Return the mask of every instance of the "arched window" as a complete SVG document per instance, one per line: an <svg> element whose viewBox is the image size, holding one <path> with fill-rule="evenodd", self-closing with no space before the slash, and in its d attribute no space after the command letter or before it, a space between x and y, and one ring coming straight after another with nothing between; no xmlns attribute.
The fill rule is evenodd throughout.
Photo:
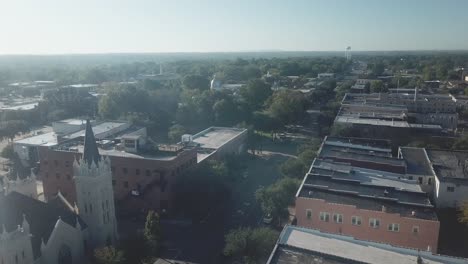
<svg viewBox="0 0 468 264"><path fill-rule="evenodd" d="M58 264L68 264L72 263L72 256L70 248L66 245L64 244L62 244L59 250L58 255Z"/></svg>

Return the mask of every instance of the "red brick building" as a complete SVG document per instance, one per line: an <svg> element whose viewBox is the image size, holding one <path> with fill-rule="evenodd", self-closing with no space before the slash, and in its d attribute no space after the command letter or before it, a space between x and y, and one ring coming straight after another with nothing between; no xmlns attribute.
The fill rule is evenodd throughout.
<svg viewBox="0 0 468 264"><path fill-rule="evenodd" d="M114 196L122 211L151 209L168 210L173 206L173 189L177 176L189 167L197 164L197 155L196 148L183 147L170 152L159 152L153 155L145 153L132 153L116 149L112 147L99 147L100 154L110 158L113 177ZM54 147L39 147L39 154L40 167L39 176L43 181L44 194L46 199L52 198L60 191L72 205L76 200L75 188L73 180L73 161L82 155L81 142L68 143L67 149L61 145Z"/></svg>
<svg viewBox="0 0 468 264"><path fill-rule="evenodd" d="M437 252L437 248L440 225L434 210L425 193L399 189L388 186L379 186L350 179L341 179L313 174L307 174L296 196L296 211L297 225L299 226L317 229L321 231L352 236L357 239L385 243L392 245L410 248Z"/></svg>

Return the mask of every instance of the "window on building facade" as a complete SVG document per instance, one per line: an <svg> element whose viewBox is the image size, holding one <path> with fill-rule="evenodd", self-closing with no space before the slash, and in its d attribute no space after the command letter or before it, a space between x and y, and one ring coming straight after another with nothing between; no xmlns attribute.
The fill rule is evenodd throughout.
<svg viewBox="0 0 468 264"><path fill-rule="evenodd" d="M146 172L146 176L151 176L151 174L150 170L147 169Z"/></svg>
<svg viewBox="0 0 468 264"><path fill-rule="evenodd" d="M455 188L456 187L447 186L447 192L454 192Z"/></svg>
<svg viewBox="0 0 468 264"><path fill-rule="evenodd" d="M418 181L420 185L421 184L423 183L423 178L422 177L418 177Z"/></svg>
<svg viewBox="0 0 468 264"><path fill-rule="evenodd" d="M60 174L58 173L56 173L56 178L59 179L60 179Z"/></svg>
<svg viewBox="0 0 468 264"><path fill-rule="evenodd" d="M57 168L59 164L58 160L54 160L54 163Z"/></svg>
<svg viewBox="0 0 468 264"><path fill-rule="evenodd" d="M306 216L308 220L311 220L312 216L312 211L309 209L307 209L306 212Z"/></svg>
<svg viewBox="0 0 468 264"><path fill-rule="evenodd" d="M342 223L343 221L343 215L341 214L333 214L333 219L335 223Z"/></svg>
<svg viewBox="0 0 468 264"><path fill-rule="evenodd" d="M67 180L71 180L71 175L69 174L66 175L67 179Z"/></svg>
<svg viewBox="0 0 468 264"><path fill-rule="evenodd" d="M115 166L111 166L111 172L114 172L115 170Z"/></svg>
<svg viewBox="0 0 468 264"><path fill-rule="evenodd" d="M327 212L320 212L320 216L319 216L321 221L329 222L329 213Z"/></svg>
<svg viewBox="0 0 468 264"><path fill-rule="evenodd" d="M419 226L413 226L412 229L412 233L416 235L419 233Z"/></svg>
<svg viewBox="0 0 468 264"><path fill-rule="evenodd" d="M352 225L360 226L362 222L362 221L361 217L357 216L352 216Z"/></svg>
<svg viewBox="0 0 468 264"><path fill-rule="evenodd" d="M129 185L128 181L125 181L124 183L124 187L127 188L129 187Z"/></svg>
<svg viewBox="0 0 468 264"><path fill-rule="evenodd" d="M373 228L379 228L380 224L380 220L379 219L371 218L369 220L369 226Z"/></svg>
<svg viewBox="0 0 468 264"><path fill-rule="evenodd" d="M88 211L88 208L86 202L85 204L85 213L89 212Z"/></svg>
<svg viewBox="0 0 468 264"><path fill-rule="evenodd" d="M70 165L70 161L65 161L65 167L69 167Z"/></svg>
<svg viewBox="0 0 468 264"><path fill-rule="evenodd" d="M126 174L128 173L128 169L126 168L122 168L123 173Z"/></svg>
<svg viewBox="0 0 468 264"><path fill-rule="evenodd" d="M136 169L136 175L140 175L140 169Z"/></svg>
<svg viewBox="0 0 468 264"><path fill-rule="evenodd" d="M393 223L392 223L388 225L388 231L399 232L399 224Z"/></svg>
<svg viewBox="0 0 468 264"><path fill-rule="evenodd" d="M90 213L92 213L92 203L91 205L90 203L89 208Z"/></svg>

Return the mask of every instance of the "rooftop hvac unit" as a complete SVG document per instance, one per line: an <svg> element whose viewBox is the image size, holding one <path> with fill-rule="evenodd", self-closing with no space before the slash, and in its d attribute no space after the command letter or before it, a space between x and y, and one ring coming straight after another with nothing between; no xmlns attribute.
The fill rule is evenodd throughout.
<svg viewBox="0 0 468 264"><path fill-rule="evenodd" d="M182 143L189 143L193 141L193 136L190 134L184 134L181 139Z"/></svg>

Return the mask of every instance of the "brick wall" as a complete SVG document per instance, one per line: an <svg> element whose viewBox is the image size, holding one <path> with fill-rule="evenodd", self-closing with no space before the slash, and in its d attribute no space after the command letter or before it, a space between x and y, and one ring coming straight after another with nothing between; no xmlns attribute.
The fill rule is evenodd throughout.
<svg viewBox="0 0 468 264"><path fill-rule="evenodd" d="M325 232L349 235L358 239L385 243L398 246L423 250L427 250L429 245L433 253L437 252L437 248L439 232L439 221L425 220L417 218L403 217L398 214L392 214L384 212L359 209L354 206L348 205L327 203L323 200L298 197L296 200L296 211L297 225L304 227L318 229ZM376 229L369 226L369 218L376 218L380 220L380 227ZM388 231L388 225L392 223L399 223L399 232ZM343 223L335 223L333 217L333 213L338 213L343 215ZM319 216L320 212L328 212L330 217L328 222L321 221ZM361 225L359 226L352 224L352 216L361 216ZM419 230L418 234L413 233L413 226L417 226ZM307 209L311 210L311 215L310 220L307 216Z"/></svg>
<svg viewBox="0 0 468 264"><path fill-rule="evenodd" d="M196 164L196 149L182 151L175 159L157 160L112 156L110 157L112 170L114 190L114 196L117 201L128 198L132 190L150 191L154 192L149 195L152 199L151 204L155 209L159 209L161 203L168 203L170 208L173 188L177 175L187 168ZM73 179L73 162L75 158L79 158L80 154L72 152L60 151L55 151L48 148L40 148L40 165L39 176L43 181L44 194L47 200L57 194L58 190L73 204L76 200L75 187Z"/></svg>

